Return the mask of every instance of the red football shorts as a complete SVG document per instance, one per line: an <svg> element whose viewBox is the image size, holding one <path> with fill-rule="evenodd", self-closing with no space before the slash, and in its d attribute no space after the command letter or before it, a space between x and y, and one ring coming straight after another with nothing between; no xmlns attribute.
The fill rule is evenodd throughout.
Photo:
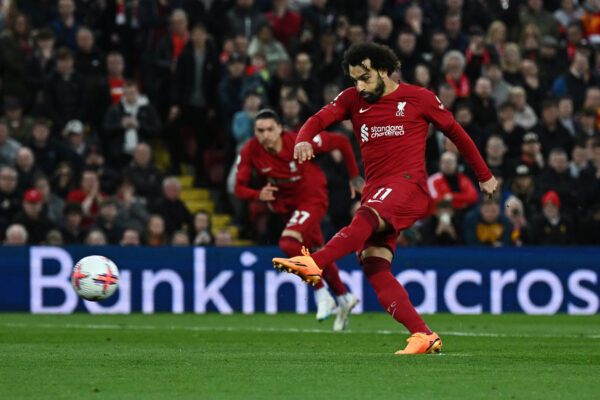
<svg viewBox="0 0 600 400"><path fill-rule="evenodd" d="M361 205L370 207L376 210L382 218L394 227L388 231L377 232L370 236L358 253L360 255L365 248L372 247L388 247L393 253L395 249L398 235L400 231L409 228L418 220L425 217L429 209L430 197L429 193L417 183L407 181L391 182L385 185L366 185L361 200Z"/></svg>
<svg viewBox="0 0 600 400"><path fill-rule="evenodd" d="M327 211L328 205L327 199L322 199L318 198L313 200L307 198L307 201L297 205L293 211L285 216L286 222L285 229L293 230L300 233L303 239L302 244L309 248L309 250L313 251L318 249L324 245L324 241L320 225L320 223Z"/></svg>

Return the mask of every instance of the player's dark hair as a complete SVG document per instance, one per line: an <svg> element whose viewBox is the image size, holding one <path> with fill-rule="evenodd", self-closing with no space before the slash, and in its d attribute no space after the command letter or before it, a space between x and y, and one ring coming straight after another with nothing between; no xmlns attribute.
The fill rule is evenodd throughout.
<svg viewBox="0 0 600 400"><path fill-rule="evenodd" d="M395 70L399 70L401 65L395 53L387 46L368 41L353 43L345 52L343 57L342 66L344 73L348 75L350 66L362 66L367 69L364 64L364 60L369 59L371 62L371 67L376 70L385 69L389 77Z"/></svg>
<svg viewBox="0 0 600 400"><path fill-rule="evenodd" d="M269 108L263 108L256 114L255 118L255 122L261 119L272 119L279 125L281 125L281 121L279 116L273 109Z"/></svg>

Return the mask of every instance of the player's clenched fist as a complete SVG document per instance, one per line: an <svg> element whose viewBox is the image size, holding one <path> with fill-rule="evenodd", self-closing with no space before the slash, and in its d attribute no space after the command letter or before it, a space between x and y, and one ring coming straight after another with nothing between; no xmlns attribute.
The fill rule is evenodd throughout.
<svg viewBox="0 0 600 400"><path fill-rule="evenodd" d="M490 198L497 188L498 183L494 176L492 178L485 182L480 182L479 185L482 192L490 197Z"/></svg>
<svg viewBox="0 0 600 400"><path fill-rule="evenodd" d="M310 159L314 158L314 153L312 145L308 142L304 141L296 144L294 148L294 159L298 160L300 164L301 163Z"/></svg>
<svg viewBox="0 0 600 400"><path fill-rule="evenodd" d="M261 190L259 194L259 200L264 201L271 201L275 200L275 192L278 191L278 187L271 185L271 183L267 183Z"/></svg>

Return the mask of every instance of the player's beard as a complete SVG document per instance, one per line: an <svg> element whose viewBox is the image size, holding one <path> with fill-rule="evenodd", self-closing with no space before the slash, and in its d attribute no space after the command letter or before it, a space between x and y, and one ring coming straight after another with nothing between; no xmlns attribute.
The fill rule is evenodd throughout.
<svg viewBox="0 0 600 400"><path fill-rule="evenodd" d="M377 84L374 91L372 92L364 91L360 92L361 95L367 103L374 103L378 101L382 96L385 90L385 84L379 72L377 74L378 77Z"/></svg>

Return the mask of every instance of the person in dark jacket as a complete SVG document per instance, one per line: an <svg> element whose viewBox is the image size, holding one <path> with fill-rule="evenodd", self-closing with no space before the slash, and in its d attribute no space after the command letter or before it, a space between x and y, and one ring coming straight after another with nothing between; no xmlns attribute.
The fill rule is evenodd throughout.
<svg viewBox="0 0 600 400"><path fill-rule="evenodd" d="M152 155L150 146L146 143L140 143L134 152L132 160L129 165L125 170L123 175L129 179L135 188L136 195L144 198L149 202L153 201L161 196L163 175L161 171L151 163Z"/></svg>
<svg viewBox="0 0 600 400"><path fill-rule="evenodd" d="M152 209L152 213L160 215L165 220L165 232L168 237L177 230L182 230L184 225L191 226L192 222L192 217L188 209L179 197L181 190L180 182L174 177L168 177L163 180L163 196L155 202Z"/></svg>
<svg viewBox="0 0 600 400"><path fill-rule="evenodd" d="M559 196L555 191L552 190L545 193L541 200L542 208L542 213L534 217L531 226L531 232L530 236L532 244L543 245L566 245L573 244L575 239L575 233L573 224L571 219L560 212L561 204L561 200Z"/></svg>
<svg viewBox="0 0 600 400"><path fill-rule="evenodd" d="M10 166L0 166L0 232L3 232L8 226L12 218L21 210L22 198L22 192L19 191L18 186L18 175L16 170Z"/></svg>
<svg viewBox="0 0 600 400"><path fill-rule="evenodd" d="M16 215L11 222L14 224L20 224L24 226L29 234L28 239L28 243L34 245L40 244L45 240L47 232L54 228L53 223L42 213L43 201L41 193L36 189L30 189L25 194L23 200L23 211Z"/></svg>
<svg viewBox="0 0 600 400"><path fill-rule="evenodd" d="M29 145L33 153L36 164L47 176L52 176L60 163L65 161L70 163L73 167L78 168L82 166L77 164L77 159L74 153L65 145L60 141L50 136L49 122L43 118L37 118L34 124L33 133L33 137Z"/></svg>
<svg viewBox="0 0 600 400"><path fill-rule="evenodd" d="M217 98L216 93L217 89L219 66L218 57L213 45L209 40L205 25L199 24L192 27L190 40L186 45L178 58L172 86L172 103L169 114L169 121L172 126L165 130L166 136L172 157L172 168L177 169L181 160L178 155L183 153L178 133L182 125L191 127L194 131L196 143L196 181L207 181L207 175L204 169L204 153L210 145L215 133L210 122L214 120Z"/></svg>
<svg viewBox="0 0 600 400"><path fill-rule="evenodd" d="M49 28L42 28L37 31L34 40L35 45L32 52L27 58L25 66L25 75L27 87L30 94L30 100L29 102L35 112L43 109L43 94L45 79L55 70L56 64L56 53L54 49L55 39L53 30Z"/></svg>
<svg viewBox="0 0 600 400"><path fill-rule="evenodd" d="M139 143L157 135L160 130L160 122L156 110L149 102L146 96L140 94L134 81L126 80L123 92L123 97L119 103L111 106L105 114L103 125L103 140L106 159L110 164L116 167L121 167L127 163Z"/></svg>
<svg viewBox="0 0 600 400"><path fill-rule="evenodd" d="M2 84L2 91L4 95L10 95L24 100L27 94L24 70L26 60L26 56L30 50L28 37L29 35L29 29L27 19L25 15L18 12L8 20L11 21L9 28L4 31L0 36L0 77Z"/></svg>

